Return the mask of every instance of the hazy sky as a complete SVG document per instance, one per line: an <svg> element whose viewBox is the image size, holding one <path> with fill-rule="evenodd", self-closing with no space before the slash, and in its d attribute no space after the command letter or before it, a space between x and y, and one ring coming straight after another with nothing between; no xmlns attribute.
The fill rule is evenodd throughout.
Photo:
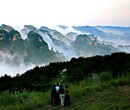
<svg viewBox="0 0 130 110"><path fill-rule="evenodd" d="M37 26L47 26L66 25L107 25L126 26L130 26L130 0L0 0L0 24L17 25L31 24Z"/></svg>

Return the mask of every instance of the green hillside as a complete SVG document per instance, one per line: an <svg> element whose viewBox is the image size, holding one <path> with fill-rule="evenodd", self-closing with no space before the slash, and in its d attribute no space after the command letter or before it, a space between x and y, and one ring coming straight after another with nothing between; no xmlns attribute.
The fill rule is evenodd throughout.
<svg viewBox="0 0 130 110"><path fill-rule="evenodd" d="M130 103L129 105L130 99L130 75L129 73L125 75L114 79L110 79L107 74L111 74L109 73L102 73L98 76L95 77L98 79L92 79L94 78L90 77L82 81L74 83L68 83L69 86L71 91L71 106L69 107L61 107L60 105L54 106L53 107L50 103L50 95L51 87L48 91L44 92L35 92L33 91L31 92L24 90L20 92L11 93L7 91L3 93L1 93L0 102L0 110L77 110L75 109L80 110L129 110L130 108ZM62 78L62 75L55 79L51 82L60 81L64 85L67 83L63 77ZM104 74L105 75L107 80L105 81L102 80Z"/></svg>
<svg viewBox="0 0 130 110"><path fill-rule="evenodd" d="M21 75L17 75L16 77L11 77L7 75L0 77L0 110L77 110L130 110L130 67L130 55L125 53L113 53L115 54L104 56L98 56L87 58L80 58L76 59L76 58L71 59L71 61L67 62L58 62L52 63L44 67L36 67L33 69L28 71ZM59 82L64 86L67 84L69 85L71 97L71 103L70 107L61 107L60 105L52 106L50 102L51 97L51 89L54 83Z"/></svg>

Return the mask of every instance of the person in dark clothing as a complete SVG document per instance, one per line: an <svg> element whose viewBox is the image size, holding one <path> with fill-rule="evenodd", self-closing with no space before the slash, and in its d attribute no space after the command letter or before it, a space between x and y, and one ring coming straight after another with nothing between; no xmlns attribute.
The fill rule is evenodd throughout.
<svg viewBox="0 0 130 110"><path fill-rule="evenodd" d="M64 106L64 100L65 96L64 93L64 89L62 85L60 83L60 90L59 88L60 98L60 102L61 106Z"/></svg>
<svg viewBox="0 0 130 110"><path fill-rule="evenodd" d="M59 83L55 84L54 84L51 91L51 105L58 105L59 103L59 90L60 86L59 88Z"/></svg>
<svg viewBox="0 0 130 110"><path fill-rule="evenodd" d="M55 95L55 99L56 105L59 105L60 101L59 96L59 92L60 86L58 82L55 87L56 94Z"/></svg>
<svg viewBox="0 0 130 110"><path fill-rule="evenodd" d="M56 103L56 92L55 88L56 84L54 84L51 91L51 105L55 105Z"/></svg>
<svg viewBox="0 0 130 110"><path fill-rule="evenodd" d="M65 98L64 103L64 107L68 106L69 108L70 104L70 90L67 84L65 87L64 93L65 91Z"/></svg>

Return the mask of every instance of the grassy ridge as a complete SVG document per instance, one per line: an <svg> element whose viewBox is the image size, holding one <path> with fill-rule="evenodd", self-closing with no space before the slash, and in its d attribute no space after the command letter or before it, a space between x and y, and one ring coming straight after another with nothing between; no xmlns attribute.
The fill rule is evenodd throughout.
<svg viewBox="0 0 130 110"><path fill-rule="evenodd" d="M50 105L50 91L42 92L29 92L24 90L21 92L11 93L7 91L3 93L1 93L0 98L0 110L64 110L62 109L71 110L117 110L129 110L130 108L130 74L128 73L115 79L112 78L111 73L107 72L102 72L102 73L97 76L98 75L93 75L93 77L89 77L86 79L77 83L78 82L72 83L74 84L70 83L69 86L71 90L71 104L70 108L64 108L59 106L55 106L55 107ZM61 80L61 81L63 85L67 82L63 79L61 79L62 77L61 76L53 82Z"/></svg>

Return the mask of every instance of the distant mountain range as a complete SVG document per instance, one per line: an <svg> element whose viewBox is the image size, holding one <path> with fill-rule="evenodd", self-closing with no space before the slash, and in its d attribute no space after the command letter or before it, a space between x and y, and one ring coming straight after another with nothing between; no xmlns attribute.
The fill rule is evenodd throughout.
<svg viewBox="0 0 130 110"><path fill-rule="evenodd" d="M85 57L99 55L105 55L110 54L114 52L118 52L122 51L126 52L130 52L130 27L125 27L103 26L68 26L60 25L53 28L42 26L38 28L32 25L24 25L23 28L19 29L13 27L8 25L2 24L0 27L0 65L7 65L12 67L18 67L21 65L25 65L25 67L31 65L44 65L52 62L63 61L69 60L74 57L81 57L79 56Z"/></svg>

